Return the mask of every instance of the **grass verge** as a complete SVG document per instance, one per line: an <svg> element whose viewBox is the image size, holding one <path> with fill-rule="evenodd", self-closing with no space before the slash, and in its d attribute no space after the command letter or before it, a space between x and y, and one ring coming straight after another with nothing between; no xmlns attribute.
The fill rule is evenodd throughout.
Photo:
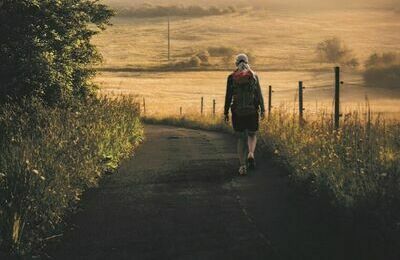
<svg viewBox="0 0 400 260"><path fill-rule="evenodd" d="M123 98L116 100L110 100L106 98L88 100L83 103L77 103L67 107L48 107L37 101L26 101L21 105L5 105L0 108L0 240L1 250L14 254L23 255L44 244L48 237L52 236L67 212L73 210L84 190L96 186L103 174L116 168L121 159L129 155L142 139L143 131L139 116L138 106L129 98Z"/></svg>

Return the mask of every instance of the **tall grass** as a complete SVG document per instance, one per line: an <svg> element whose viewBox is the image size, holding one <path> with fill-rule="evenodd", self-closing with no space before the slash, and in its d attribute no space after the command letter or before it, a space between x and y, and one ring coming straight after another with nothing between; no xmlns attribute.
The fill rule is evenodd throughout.
<svg viewBox="0 0 400 260"><path fill-rule="evenodd" d="M334 130L332 124L333 119L329 114L321 113L318 118L300 127L296 118L283 111L277 111L271 115L269 120L262 124L261 137L265 145L281 158L292 174L292 178L297 182L306 185L312 193L329 199L332 204L339 207L356 211L360 210L378 214L382 217L382 221L396 218L399 211L400 193L400 122L387 122L378 116L374 119L369 112L364 114L359 111L347 114L339 130Z"/></svg>
<svg viewBox="0 0 400 260"><path fill-rule="evenodd" d="M130 153L141 140L142 136L142 128L139 118L138 106L128 98L110 101L106 98L92 100L66 107L48 107L37 101L26 101L21 105L7 105L0 108L0 245L2 250L19 254L26 254L31 248L40 246L48 237L54 235L55 230L62 220L65 213L73 209L85 189L96 186L102 174L115 168L119 161Z"/></svg>
<svg viewBox="0 0 400 260"><path fill-rule="evenodd" d="M374 116L368 111L356 111L346 115L339 130L334 130L332 115L325 112L320 113L302 126L299 125L297 116L282 108L274 111L267 120L262 121L259 133L261 153L274 154L289 171L293 182L304 188L313 195L320 197L339 209L356 214L363 212L375 217L389 228L399 221L400 205L400 123L395 121L389 122L378 115ZM150 122L155 122L212 130L229 130L229 127L220 120L212 120L194 115L189 117L156 119L145 119Z"/></svg>

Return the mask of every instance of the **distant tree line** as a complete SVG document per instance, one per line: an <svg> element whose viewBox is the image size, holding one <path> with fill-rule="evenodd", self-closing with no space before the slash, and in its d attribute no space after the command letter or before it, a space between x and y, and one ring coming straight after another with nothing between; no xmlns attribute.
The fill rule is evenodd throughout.
<svg viewBox="0 0 400 260"><path fill-rule="evenodd" d="M224 8L216 7L205 7L192 5L188 6L180 5L157 5L145 4L135 7L117 7L116 10L118 16L132 17L139 18L149 18L170 16L191 17L197 17L219 15L229 14L234 13L237 11L235 7L229 6Z"/></svg>

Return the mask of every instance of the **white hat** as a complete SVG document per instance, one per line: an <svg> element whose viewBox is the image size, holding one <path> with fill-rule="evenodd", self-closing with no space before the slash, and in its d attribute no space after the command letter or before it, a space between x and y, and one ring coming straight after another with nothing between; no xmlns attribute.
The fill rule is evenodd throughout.
<svg viewBox="0 0 400 260"><path fill-rule="evenodd" d="M248 57L247 55L242 53L242 54L237 55L236 58L236 65L239 65L240 62L243 62L248 63L249 61Z"/></svg>

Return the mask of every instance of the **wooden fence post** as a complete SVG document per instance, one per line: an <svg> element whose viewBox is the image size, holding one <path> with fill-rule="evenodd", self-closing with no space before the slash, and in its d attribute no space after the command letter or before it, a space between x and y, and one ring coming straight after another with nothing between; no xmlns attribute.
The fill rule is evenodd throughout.
<svg viewBox="0 0 400 260"><path fill-rule="evenodd" d="M203 115L204 107L204 99L205 98L201 97L201 115Z"/></svg>
<svg viewBox="0 0 400 260"><path fill-rule="evenodd" d="M335 67L335 95L334 114L334 124L336 131L340 126L340 85L340 67Z"/></svg>
<svg viewBox="0 0 400 260"><path fill-rule="evenodd" d="M270 84L269 88L269 92L268 103L268 117L270 117L272 108L272 96L273 90L272 92L272 87Z"/></svg>
<svg viewBox="0 0 400 260"><path fill-rule="evenodd" d="M180 116L182 116L182 107L180 107Z"/></svg>
<svg viewBox="0 0 400 260"><path fill-rule="evenodd" d="M301 125L302 125L304 121L303 114L304 110L303 97L303 89L304 91L303 82L301 81L299 81L299 121Z"/></svg>
<svg viewBox="0 0 400 260"><path fill-rule="evenodd" d="M213 103L213 117L215 117L216 113L216 101L214 98Z"/></svg>
<svg viewBox="0 0 400 260"><path fill-rule="evenodd" d="M143 112L145 116L146 114L146 102L144 96L143 98Z"/></svg>

